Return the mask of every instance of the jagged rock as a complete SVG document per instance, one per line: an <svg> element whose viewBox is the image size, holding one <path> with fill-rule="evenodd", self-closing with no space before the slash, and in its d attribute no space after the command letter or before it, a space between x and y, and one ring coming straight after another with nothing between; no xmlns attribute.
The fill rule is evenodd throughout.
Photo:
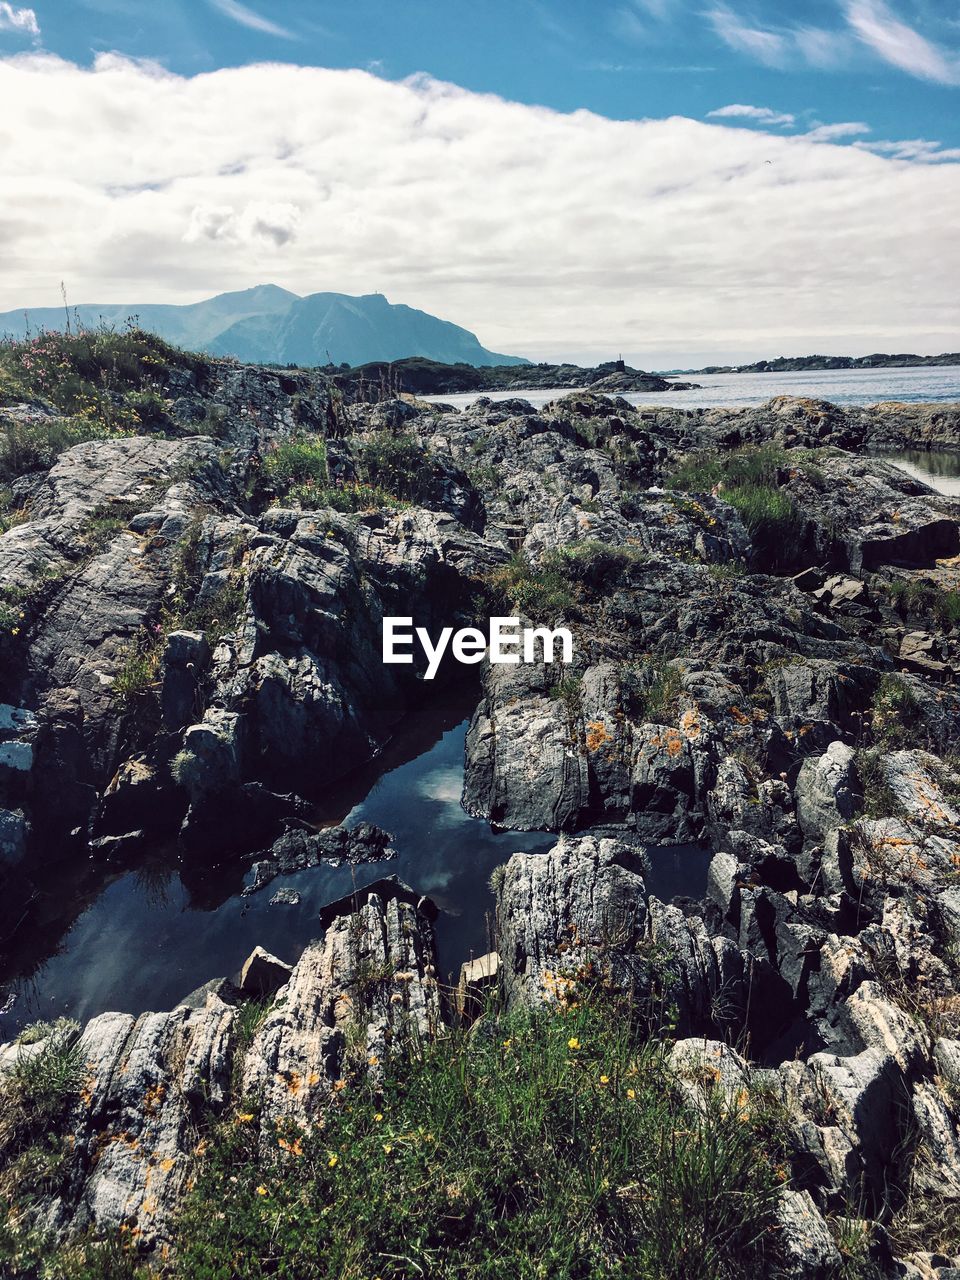
<svg viewBox="0 0 960 1280"><path fill-rule="evenodd" d="M612 981L627 984L631 975L638 976L643 966L638 950L645 936L646 909L642 862L635 851L613 839L563 837L547 855L514 853L496 880L498 943L503 983L509 1002L536 1005L544 1000L563 998L579 967L599 962L610 966Z"/></svg>
<svg viewBox="0 0 960 1280"><path fill-rule="evenodd" d="M879 983L869 980L861 983L857 989L845 1002L844 1013L858 1034L863 1046L875 1048L893 1057L904 1074L918 1070L927 1057L928 1047L928 1036L917 1022L887 998Z"/></svg>
<svg viewBox="0 0 960 1280"><path fill-rule="evenodd" d="M904 816L930 828L952 828L960 831L960 811L945 795L940 779L947 771L937 757L928 752L917 750L901 750L882 756L883 775L900 813Z"/></svg>
<svg viewBox="0 0 960 1280"><path fill-rule="evenodd" d="M937 637L923 631L912 631L904 634L900 642L899 655L900 661L910 668L925 673L940 675L948 670L948 665L939 660L940 646Z"/></svg>
<svg viewBox="0 0 960 1280"><path fill-rule="evenodd" d="M886 1192L888 1168L894 1152L903 1138L906 1119L903 1109L903 1077L892 1057L876 1048L869 1048L858 1054L844 1057L822 1053L814 1054L807 1063L809 1097L817 1110L826 1112L826 1123L839 1129L855 1158L852 1165L844 1158L844 1168L832 1170L842 1186L845 1180L876 1203L881 1203Z"/></svg>
<svg viewBox="0 0 960 1280"><path fill-rule="evenodd" d="M491 666L487 680L487 696L474 713L467 735L463 804L468 812L514 830L541 829L559 831L574 828L589 803L589 772L587 758L573 744L563 702L547 696L542 666Z"/></svg>
<svg viewBox="0 0 960 1280"><path fill-rule="evenodd" d="M301 827L291 827L273 843L270 849L254 855L254 879L244 890L245 897L261 889L278 875L287 875L324 863L336 865L386 861L395 856L395 850L391 847L392 835L369 823L359 823L354 828L337 827L319 831Z"/></svg>
<svg viewBox="0 0 960 1280"><path fill-rule="evenodd" d="M321 1111L342 1074L348 1027L362 1029L362 1053L376 1077L390 1052L414 1038L434 1035L441 1021L440 994L436 977L433 939L429 924L412 906L396 898L384 900L372 894L354 915L338 917L331 925L323 942L308 946L295 967L281 1001L268 1013L245 1059L242 1084L246 1093L261 1098L265 1117L311 1120Z"/></svg>
<svg viewBox="0 0 960 1280"><path fill-rule="evenodd" d="M780 1274L793 1280L827 1280L842 1263L842 1258L827 1224L807 1190L784 1189L778 1198L777 1209L778 1241L784 1256L780 1268Z"/></svg>
<svg viewBox="0 0 960 1280"><path fill-rule="evenodd" d="M830 831L853 817L857 810L862 794L855 765L855 752L851 747L839 741L830 744L822 756L806 759L802 764L795 787L798 820L807 838L822 841Z"/></svg>
<svg viewBox="0 0 960 1280"><path fill-rule="evenodd" d="M258 946L247 959L242 967L238 987L243 996L258 998L273 994L288 982L293 971L292 967Z"/></svg>
<svg viewBox="0 0 960 1280"><path fill-rule="evenodd" d="M163 680L161 698L161 710L165 728L175 732L183 729L196 719L203 675L210 657L210 648L205 634L201 632L175 631L167 636L163 660Z"/></svg>

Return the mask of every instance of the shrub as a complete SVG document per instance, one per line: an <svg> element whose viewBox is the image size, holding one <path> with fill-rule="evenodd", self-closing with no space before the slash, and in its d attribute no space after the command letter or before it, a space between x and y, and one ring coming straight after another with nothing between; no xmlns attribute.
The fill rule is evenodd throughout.
<svg viewBox="0 0 960 1280"><path fill-rule="evenodd" d="M892 605L903 616L916 615L932 617L940 627L949 628L960 625L960 590L942 588L931 582L920 579L895 579L883 587Z"/></svg>
<svg viewBox="0 0 960 1280"><path fill-rule="evenodd" d="M566 614L573 609L577 598L565 570L567 565L555 555L545 557L538 567L534 565L520 552L513 554L507 564L491 573L487 579L494 592L504 599L511 608L535 621L551 621Z"/></svg>
<svg viewBox="0 0 960 1280"><path fill-rule="evenodd" d="M95 328L79 327L70 333L44 332L27 339L0 342L0 388L4 399L39 399L70 415L97 419L106 426L133 426L167 420L160 392L170 369L176 367L202 373L208 368L203 358L182 352L155 335L132 326L119 331L103 324Z"/></svg>
<svg viewBox="0 0 960 1280"><path fill-rule="evenodd" d="M265 451L262 462L262 473L277 495L286 494L293 486L326 485L328 478L328 463L326 446L322 436L306 435L278 441Z"/></svg>
<svg viewBox="0 0 960 1280"><path fill-rule="evenodd" d="M363 442L358 451L358 462L361 475L369 486L410 502L420 502L429 498L434 484L433 468L427 452L412 435L400 433L377 432L373 437Z"/></svg>
<svg viewBox="0 0 960 1280"><path fill-rule="evenodd" d="M48 469L65 450L88 440L103 438L109 434L102 424L90 419L72 418L41 418L35 421L24 422L7 419L0 424L0 482L8 482L22 475Z"/></svg>
<svg viewBox="0 0 960 1280"><path fill-rule="evenodd" d="M158 624L156 628L144 628L138 637L125 649L122 663L115 675L111 690L113 701L119 713L124 714L133 711L141 700L156 688L162 654L162 632Z"/></svg>
<svg viewBox="0 0 960 1280"><path fill-rule="evenodd" d="M888 751L928 745L928 735L920 702L908 684L897 675L885 674L880 681L871 703L871 727L874 741Z"/></svg>
<svg viewBox="0 0 960 1280"><path fill-rule="evenodd" d="M76 1023L64 1019L52 1025L42 1024L20 1035L20 1050L2 1084L4 1139L16 1147L26 1148L30 1142L47 1134L56 1124L79 1092L83 1077L83 1060L77 1037L79 1029Z"/></svg>

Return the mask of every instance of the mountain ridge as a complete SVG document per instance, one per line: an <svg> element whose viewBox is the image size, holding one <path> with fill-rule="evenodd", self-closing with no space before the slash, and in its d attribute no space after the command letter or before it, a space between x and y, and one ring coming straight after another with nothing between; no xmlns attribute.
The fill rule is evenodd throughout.
<svg viewBox="0 0 960 1280"><path fill-rule="evenodd" d="M418 356L448 363L466 362L478 367L527 364L524 358L487 350L470 330L403 304L392 304L380 293L355 296L332 292L319 292L303 296L270 284L220 294L189 304L82 304L78 306L17 309L0 314L0 335L20 339L35 331L62 331L70 322L92 327L102 323L115 328L132 322L179 346L216 355L233 356L248 363L309 365L340 364L353 365Z"/></svg>

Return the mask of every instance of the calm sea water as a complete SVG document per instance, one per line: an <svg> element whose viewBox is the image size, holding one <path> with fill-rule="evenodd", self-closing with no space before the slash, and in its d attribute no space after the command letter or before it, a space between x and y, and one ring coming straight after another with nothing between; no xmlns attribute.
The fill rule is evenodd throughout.
<svg viewBox="0 0 960 1280"><path fill-rule="evenodd" d="M780 394L824 399L840 405L866 405L888 400L909 402L960 401L960 365L928 368L754 374L692 375L686 379L701 383L699 390L625 394L625 399L635 404L693 408L717 406L730 407L758 405ZM561 390L487 393L492 400L520 397L538 407L571 391ZM461 407L472 404L483 392L425 398Z"/></svg>

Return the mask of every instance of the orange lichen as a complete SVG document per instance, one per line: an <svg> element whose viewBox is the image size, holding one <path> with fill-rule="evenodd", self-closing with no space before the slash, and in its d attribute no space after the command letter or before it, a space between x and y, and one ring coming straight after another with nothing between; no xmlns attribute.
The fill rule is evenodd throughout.
<svg viewBox="0 0 960 1280"><path fill-rule="evenodd" d="M586 726L586 744L589 751L594 752L607 743L613 741L612 736L601 720L588 722Z"/></svg>

